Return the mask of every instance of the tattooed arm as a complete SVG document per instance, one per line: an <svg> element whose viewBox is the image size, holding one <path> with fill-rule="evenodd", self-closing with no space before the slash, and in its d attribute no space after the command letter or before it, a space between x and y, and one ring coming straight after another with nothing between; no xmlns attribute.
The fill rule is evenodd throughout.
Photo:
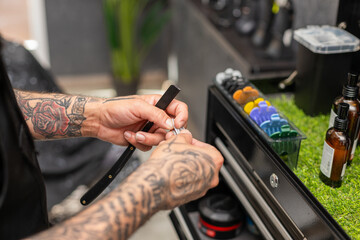
<svg viewBox="0 0 360 240"><path fill-rule="evenodd" d="M161 96L159 95L152 95L119 97L107 99L81 96L75 96L60 94L48 94L42 93L26 92L15 90L15 93L18 103L31 132L36 139L49 139L69 137L78 137L83 136L94 137L120 145L128 145L129 142L141 150L149 150L152 146L156 145L163 140L166 132L164 129L173 129L171 117L175 117L175 126L179 128L186 125L188 113L186 104L174 99L165 111L159 109L154 106ZM147 133L138 131L147 120L151 121L155 123L151 130Z"/></svg>
<svg viewBox="0 0 360 240"><path fill-rule="evenodd" d="M144 163L132 174L116 189L101 200L95 203L76 216L58 225L31 238L40 240L49 239L113 239L126 239L150 217L158 210L169 209L200 197L204 195L208 189L218 184L218 173L223 161L221 154L214 147L191 138L190 134L181 133L161 143L154 151L149 160Z"/></svg>
<svg viewBox="0 0 360 240"><path fill-rule="evenodd" d="M89 102L89 98L83 97L70 96L61 94L46 94L20 91L14 90L17 101L20 108L32 134L37 139L47 139L69 137L74 137L83 136L82 132L85 129L82 129L85 118L84 114L86 102Z"/></svg>

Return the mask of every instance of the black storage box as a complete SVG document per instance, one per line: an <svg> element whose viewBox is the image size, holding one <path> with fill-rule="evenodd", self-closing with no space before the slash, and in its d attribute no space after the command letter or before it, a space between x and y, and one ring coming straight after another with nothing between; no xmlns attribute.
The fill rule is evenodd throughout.
<svg viewBox="0 0 360 240"><path fill-rule="evenodd" d="M297 65L296 63L297 74L295 78L296 89L295 94L295 104L307 114L312 116L320 114L329 114L332 103L337 96L341 95L343 84L346 82L347 74L350 70L352 55L359 47L359 41L356 37L341 29L324 25L323 27L314 27L296 30L294 38L300 43L297 54Z"/></svg>

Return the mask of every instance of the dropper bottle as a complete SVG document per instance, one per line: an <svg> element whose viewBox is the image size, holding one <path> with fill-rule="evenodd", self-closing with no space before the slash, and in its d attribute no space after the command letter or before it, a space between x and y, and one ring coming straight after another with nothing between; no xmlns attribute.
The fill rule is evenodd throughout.
<svg viewBox="0 0 360 240"><path fill-rule="evenodd" d="M358 74L348 73L347 84L343 86L342 95L335 99L332 108L330 118L329 127L332 127L335 119L337 110L340 103L345 103L349 104L348 125L347 132L351 142L347 159L347 163L349 166L352 162L357 144L359 135L359 125L360 121L359 117L360 107L357 97L359 89L357 85L358 79Z"/></svg>
<svg viewBox="0 0 360 240"><path fill-rule="evenodd" d="M334 126L329 128L326 133L326 138L324 142L322 158L321 160L319 178L327 185L336 188L341 186L346 167L347 161L346 159L348 154L350 143L349 137L346 132L348 124L348 118L349 104L345 103L339 103L338 108L337 115L334 121Z"/></svg>

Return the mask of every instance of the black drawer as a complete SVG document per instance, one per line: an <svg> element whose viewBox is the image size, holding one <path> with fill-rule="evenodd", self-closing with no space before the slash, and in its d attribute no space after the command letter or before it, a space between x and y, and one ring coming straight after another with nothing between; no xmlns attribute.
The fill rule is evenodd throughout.
<svg viewBox="0 0 360 240"><path fill-rule="evenodd" d="M222 151L225 158L225 167L239 186L244 183L239 181L239 169L241 169L247 176L260 195L276 216L292 238L323 239L350 239L343 230L315 198L311 193L273 150L257 133L242 115L237 112L234 108L216 87L209 87L208 98L206 141L218 147ZM262 207L258 201L258 196L254 194L252 189L242 185L243 190L251 202L260 214ZM268 214L264 214L263 218L269 218ZM283 233L282 237L287 237Z"/></svg>
<svg viewBox="0 0 360 240"><path fill-rule="evenodd" d="M224 165L220 172L220 183L218 187L209 191L207 195L217 191L227 191L239 201L247 215L252 219L260 233L260 236L254 236L245 231L235 239L268 239L272 240L289 239L312 239L316 240L331 239L351 239L345 232L298 178L268 144L257 132L242 114L241 115L216 86L211 86L208 91L208 104L206 134L206 141L215 146L221 151L224 157ZM175 209L170 216L178 232L180 239L197 239L206 240L210 238L199 232L197 224L198 212L198 200Z"/></svg>

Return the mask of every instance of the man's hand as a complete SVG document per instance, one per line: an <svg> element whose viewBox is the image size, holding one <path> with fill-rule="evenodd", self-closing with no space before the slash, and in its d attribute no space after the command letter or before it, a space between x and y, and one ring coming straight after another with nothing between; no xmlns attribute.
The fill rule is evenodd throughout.
<svg viewBox="0 0 360 240"><path fill-rule="evenodd" d="M163 208L170 209L203 196L207 190L216 186L219 180L218 174L223 162L223 158L219 151L214 147L208 144L193 139L189 131L183 130L179 135L173 136L166 141L161 142L152 154L149 160L143 164L143 167L149 166L156 174L161 175L165 183Z"/></svg>
<svg viewBox="0 0 360 240"><path fill-rule="evenodd" d="M187 130L183 130L180 134L173 136L159 144L152 154L149 160L142 164L113 191L102 199L94 203L78 215L63 222L31 238L33 239L126 239L157 211L164 209L170 209L203 196L209 188L215 187L218 183L219 170L223 162L223 156L212 146L195 140Z"/></svg>
<svg viewBox="0 0 360 240"><path fill-rule="evenodd" d="M20 108L31 132L34 138L39 139L55 139L69 137L96 137L105 141L120 145L127 145L130 143L141 150L145 151L165 139L166 130L173 129L171 118L175 118L175 127L179 128L187 125L188 115L187 105L180 101L174 99L170 104L165 111L154 106L162 95L151 95L119 97L106 99L100 98L59 94L51 94L19 91L15 90L16 97ZM142 127L148 120L155 123L148 133L140 131Z"/></svg>
<svg viewBox="0 0 360 240"><path fill-rule="evenodd" d="M174 99L166 109L166 112L154 106L162 95L143 95L141 96L136 96L120 97L103 100L99 105L98 125L95 137L107 141L120 145L126 145L130 143L141 150L145 151L151 149L151 146L158 145L161 141L165 139L166 130L170 130L174 127L171 118L174 118L175 127L179 128L187 125L188 113L187 105L184 103ZM147 121L154 122L154 125L149 132L140 132L141 129ZM91 112L95 113L97 111L94 110Z"/></svg>

